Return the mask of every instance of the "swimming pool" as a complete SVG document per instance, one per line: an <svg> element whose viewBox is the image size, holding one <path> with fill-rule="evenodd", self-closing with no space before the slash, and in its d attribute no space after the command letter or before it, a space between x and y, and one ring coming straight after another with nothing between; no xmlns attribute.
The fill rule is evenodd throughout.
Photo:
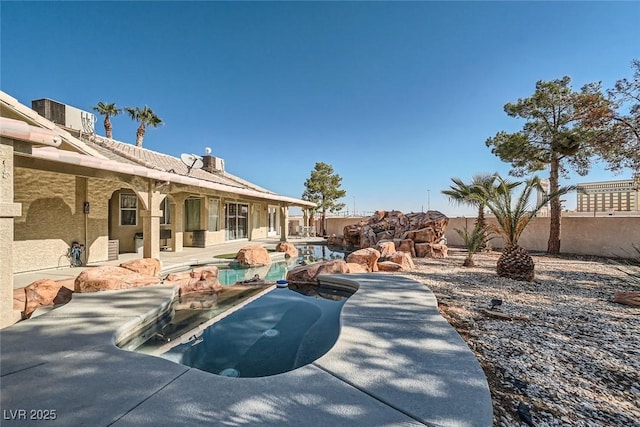
<svg viewBox="0 0 640 427"><path fill-rule="evenodd" d="M308 364L325 354L335 343L339 334L341 308L353 291L321 286L303 289L276 288L251 302L163 353L158 356L182 364L220 375L234 377L262 377L286 372Z"/></svg>
<svg viewBox="0 0 640 427"><path fill-rule="evenodd" d="M299 245L299 258L285 262L275 262L268 266L253 268L218 268L218 280L225 287L219 292L189 294L175 298L171 311L125 342L117 344L121 348L160 356L190 366L221 375L247 377L266 376L288 371L312 362L331 348L339 333L339 317L343 303L356 289L322 286L295 286L285 289L274 289L269 283L285 278L288 270L298 265L329 259L344 258L345 254L320 245ZM267 283L249 284L237 284L257 276Z"/></svg>

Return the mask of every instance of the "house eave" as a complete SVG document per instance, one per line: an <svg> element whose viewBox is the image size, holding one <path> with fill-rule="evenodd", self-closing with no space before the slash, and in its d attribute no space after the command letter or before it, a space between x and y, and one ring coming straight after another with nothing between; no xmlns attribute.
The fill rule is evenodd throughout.
<svg viewBox="0 0 640 427"><path fill-rule="evenodd" d="M36 159L64 164L71 166L104 171L108 173L142 177L154 180L160 183L173 183L188 186L194 189L205 189L224 193L268 200L281 203L308 208L316 207L315 203L303 200L271 193L265 193L249 189L230 186L166 172L136 165L126 164L113 160L98 158L68 151L60 150L50 147L35 148L29 156Z"/></svg>

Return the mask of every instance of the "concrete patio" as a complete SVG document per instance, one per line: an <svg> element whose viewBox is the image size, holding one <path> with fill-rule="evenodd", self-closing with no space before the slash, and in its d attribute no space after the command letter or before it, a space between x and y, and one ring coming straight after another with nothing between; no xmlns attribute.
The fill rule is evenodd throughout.
<svg viewBox="0 0 640 427"><path fill-rule="evenodd" d="M489 426L493 423L491 398L484 374L473 354L455 331L438 313L435 297L424 285L399 275L373 274L322 276L327 283L348 283L360 288L343 307L341 335L333 348L313 363L288 373L263 378L227 378L177 364L161 358L121 350L114 345L116 337L152 319L171 303L175 290L164 285L129 290L74 295L71 303L0 331L2 425L118 426L199 425L284 425L379 426L386 425ZM47 415L51 418L55 412L55 420L34 420Z"/></svg>

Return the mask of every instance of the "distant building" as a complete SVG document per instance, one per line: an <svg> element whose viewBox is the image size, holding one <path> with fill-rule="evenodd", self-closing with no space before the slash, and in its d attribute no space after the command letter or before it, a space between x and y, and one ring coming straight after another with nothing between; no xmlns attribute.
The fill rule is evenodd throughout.
<svg viewBox="0 0 640 427"><path fill-rule="evenodd" d="M640 204L640 174L636 174L633 179L578 184L577 189L577 212L623 212L638 211Z"/></svg>
<svg viewBox="0 0 640 427"><path fill-rule="evenodd" d="M545 197L550 193L550 183L548 179L541 179L540 182L541 189L537 190L537 206L544 202ZM550 204L548 200L538 212L537 216L545 217L549 215L550 208L549 210Z"/></svg>

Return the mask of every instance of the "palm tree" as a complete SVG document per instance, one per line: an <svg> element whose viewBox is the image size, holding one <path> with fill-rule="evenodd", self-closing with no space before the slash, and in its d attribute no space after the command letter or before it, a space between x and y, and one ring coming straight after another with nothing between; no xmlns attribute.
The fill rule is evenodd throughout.
<svg viewBox="0 0 640 427"><path fill-rule="evenodd" d="M464 204L477 207L478 211L476 222L482 229L486 229L485 213L484 215L485 203L481 196L483 190L489 191L493 186L495 175L483 174L477 174L473 176L471 183L465 184L460 178L451 178L455 185L450 186L449 190L443 190L442 193L448 196L450 201L459 205Z"/></svg>
<svg viewBox="0 0 640 427"><path fill-rule="evenodd" d="M110 119L111 116L115 116L121 113L123 109L116 108L115 103L111 103L107 104L101 101L97 105L92 108L99 114L104 116L104 125L106 137L110 139L112 138L112 125Z"/></svg>
<svg viewBox="0 0 640 427"><path fill-rule="evenodd" d="M158 127L163 122L149 107L145 105L143 109L136 107L125 107L125 109L130 116L132 120L138 121L140 124L137 130L136 135L136 147L142 147L144 135L146 130L146 126Z"/></svg>
<svg viewBox="0 0 640 427"><path fill-rule="evenodd" d="M495 174L496 185L489 189L485 188L478 188L478 197L482 198L487 208L492 212L498 224L492 228L505 239L502 253L497 263L497 274L502 277L526 281L532 281L534 277L534 263L527 250L518 245L519 239L530 222L536 215L548 202L573 189L573 187L561 187L556 191L545 196L533 208L528 204L534 190L542 191L541 181L537 176L522 182L510 182ZM513 190L524 183L524 189L517 198L513 200Z"/></svg>
<svg viewBox="0 0 640 427"><path fill-rule="evenodd" d="M461 229L457 228L455 230L463 240L467 251L467 256L463 262L463 266L468 267L476 266L473 259L474 254L484 247L489 239L486 227L481 227L477 221L473 229L470 233L465 227Z"/></svg>

